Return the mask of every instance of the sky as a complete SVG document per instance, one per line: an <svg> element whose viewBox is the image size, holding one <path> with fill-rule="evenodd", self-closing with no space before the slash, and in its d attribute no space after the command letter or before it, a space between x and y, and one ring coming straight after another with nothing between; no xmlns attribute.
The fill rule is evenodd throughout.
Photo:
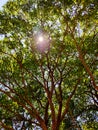
<svg viewBox="0 0 98 130"><path fill-rule="evenodd" d="M9 0L0 0L0 11L2 8L2 6Z"/></svg>

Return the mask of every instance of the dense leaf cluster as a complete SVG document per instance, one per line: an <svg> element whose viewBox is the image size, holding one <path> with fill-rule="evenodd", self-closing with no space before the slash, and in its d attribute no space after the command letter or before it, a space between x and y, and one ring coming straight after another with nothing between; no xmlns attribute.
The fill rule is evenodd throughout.
<svg viewBox="0 0 98 130"><path fill-rule="evenodd" d="M97 15L97 0L82 1L78 2L75 0L20 0L9 0L0 13L0 129L3 128L11 130L26 129L26 130L30 129L57 130L78 130L82 129L86 130L90 125L93 130L97 128L97 124L98 118L97 116L98 102L98 52ZM41 35L44 39L38 40Z"/></svg>

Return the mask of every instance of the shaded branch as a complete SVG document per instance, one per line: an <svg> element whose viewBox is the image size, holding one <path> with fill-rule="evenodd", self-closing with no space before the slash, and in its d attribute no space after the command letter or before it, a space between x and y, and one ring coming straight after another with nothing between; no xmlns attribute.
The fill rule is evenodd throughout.
<svg viewBox="0 0 98 130"><path fill-rule="evenodd" d="M78 79L77 83L74 87L74 89L71 94L67 100L65 105L65 109L62 114L61 118L61 122L64 118L64 117L68 111L69 107L69 106L71 99L75 93L75 92L80 81L80 79Z"/></svg>

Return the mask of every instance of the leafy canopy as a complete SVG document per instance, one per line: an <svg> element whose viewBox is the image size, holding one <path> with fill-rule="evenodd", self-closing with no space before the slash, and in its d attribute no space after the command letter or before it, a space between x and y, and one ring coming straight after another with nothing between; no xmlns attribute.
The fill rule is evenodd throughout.
<svg viewBox="0 0 98 130"><path fill-rule="evenodd" d="M21 129L35 129L52 130L75 129L73 130L84 128L82 129L86 130L89 123L93 122L92 126L95 130L97 122L98 92L98 52L97 21L97 1L95 0L84 1L68 0L24 0L9 0L0 13L0 102L0 128L11 129L11 130L20 128Z"/></svg>

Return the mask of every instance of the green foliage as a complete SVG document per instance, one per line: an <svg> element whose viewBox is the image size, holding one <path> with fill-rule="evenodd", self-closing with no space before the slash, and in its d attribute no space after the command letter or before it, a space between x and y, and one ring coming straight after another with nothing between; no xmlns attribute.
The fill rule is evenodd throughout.
<svg viewBox="0 0 98 130"><path fill-rule="evenodd" d="M8 129L14 124L16 128L24 129L28 128L33 129L41 129L46 130L50 129L55 130L69 130L77 129L83 127L84 130L89 129L96 129L97 127L97 116L98 98L97 94L98 74L98 53L97 46L98 40L97 35L97 5L96 0L83 1L70 0L64 1L66 0L20 0L22 1L14 0L15 1L9 0L0 13L0 37L3 36L3 38L0 38L0 124L3 128ZM39 36L44 36L44 39L39 40ZM90 128L87 127L91 126Z"/></svg>
<svg viewBox="0 0 98 130"><path fill-rule="evenodd" d="M97 130L98 128L98 123L96 122L87 122L87 124L84 124L83 127L84 130Z"/></svg>

